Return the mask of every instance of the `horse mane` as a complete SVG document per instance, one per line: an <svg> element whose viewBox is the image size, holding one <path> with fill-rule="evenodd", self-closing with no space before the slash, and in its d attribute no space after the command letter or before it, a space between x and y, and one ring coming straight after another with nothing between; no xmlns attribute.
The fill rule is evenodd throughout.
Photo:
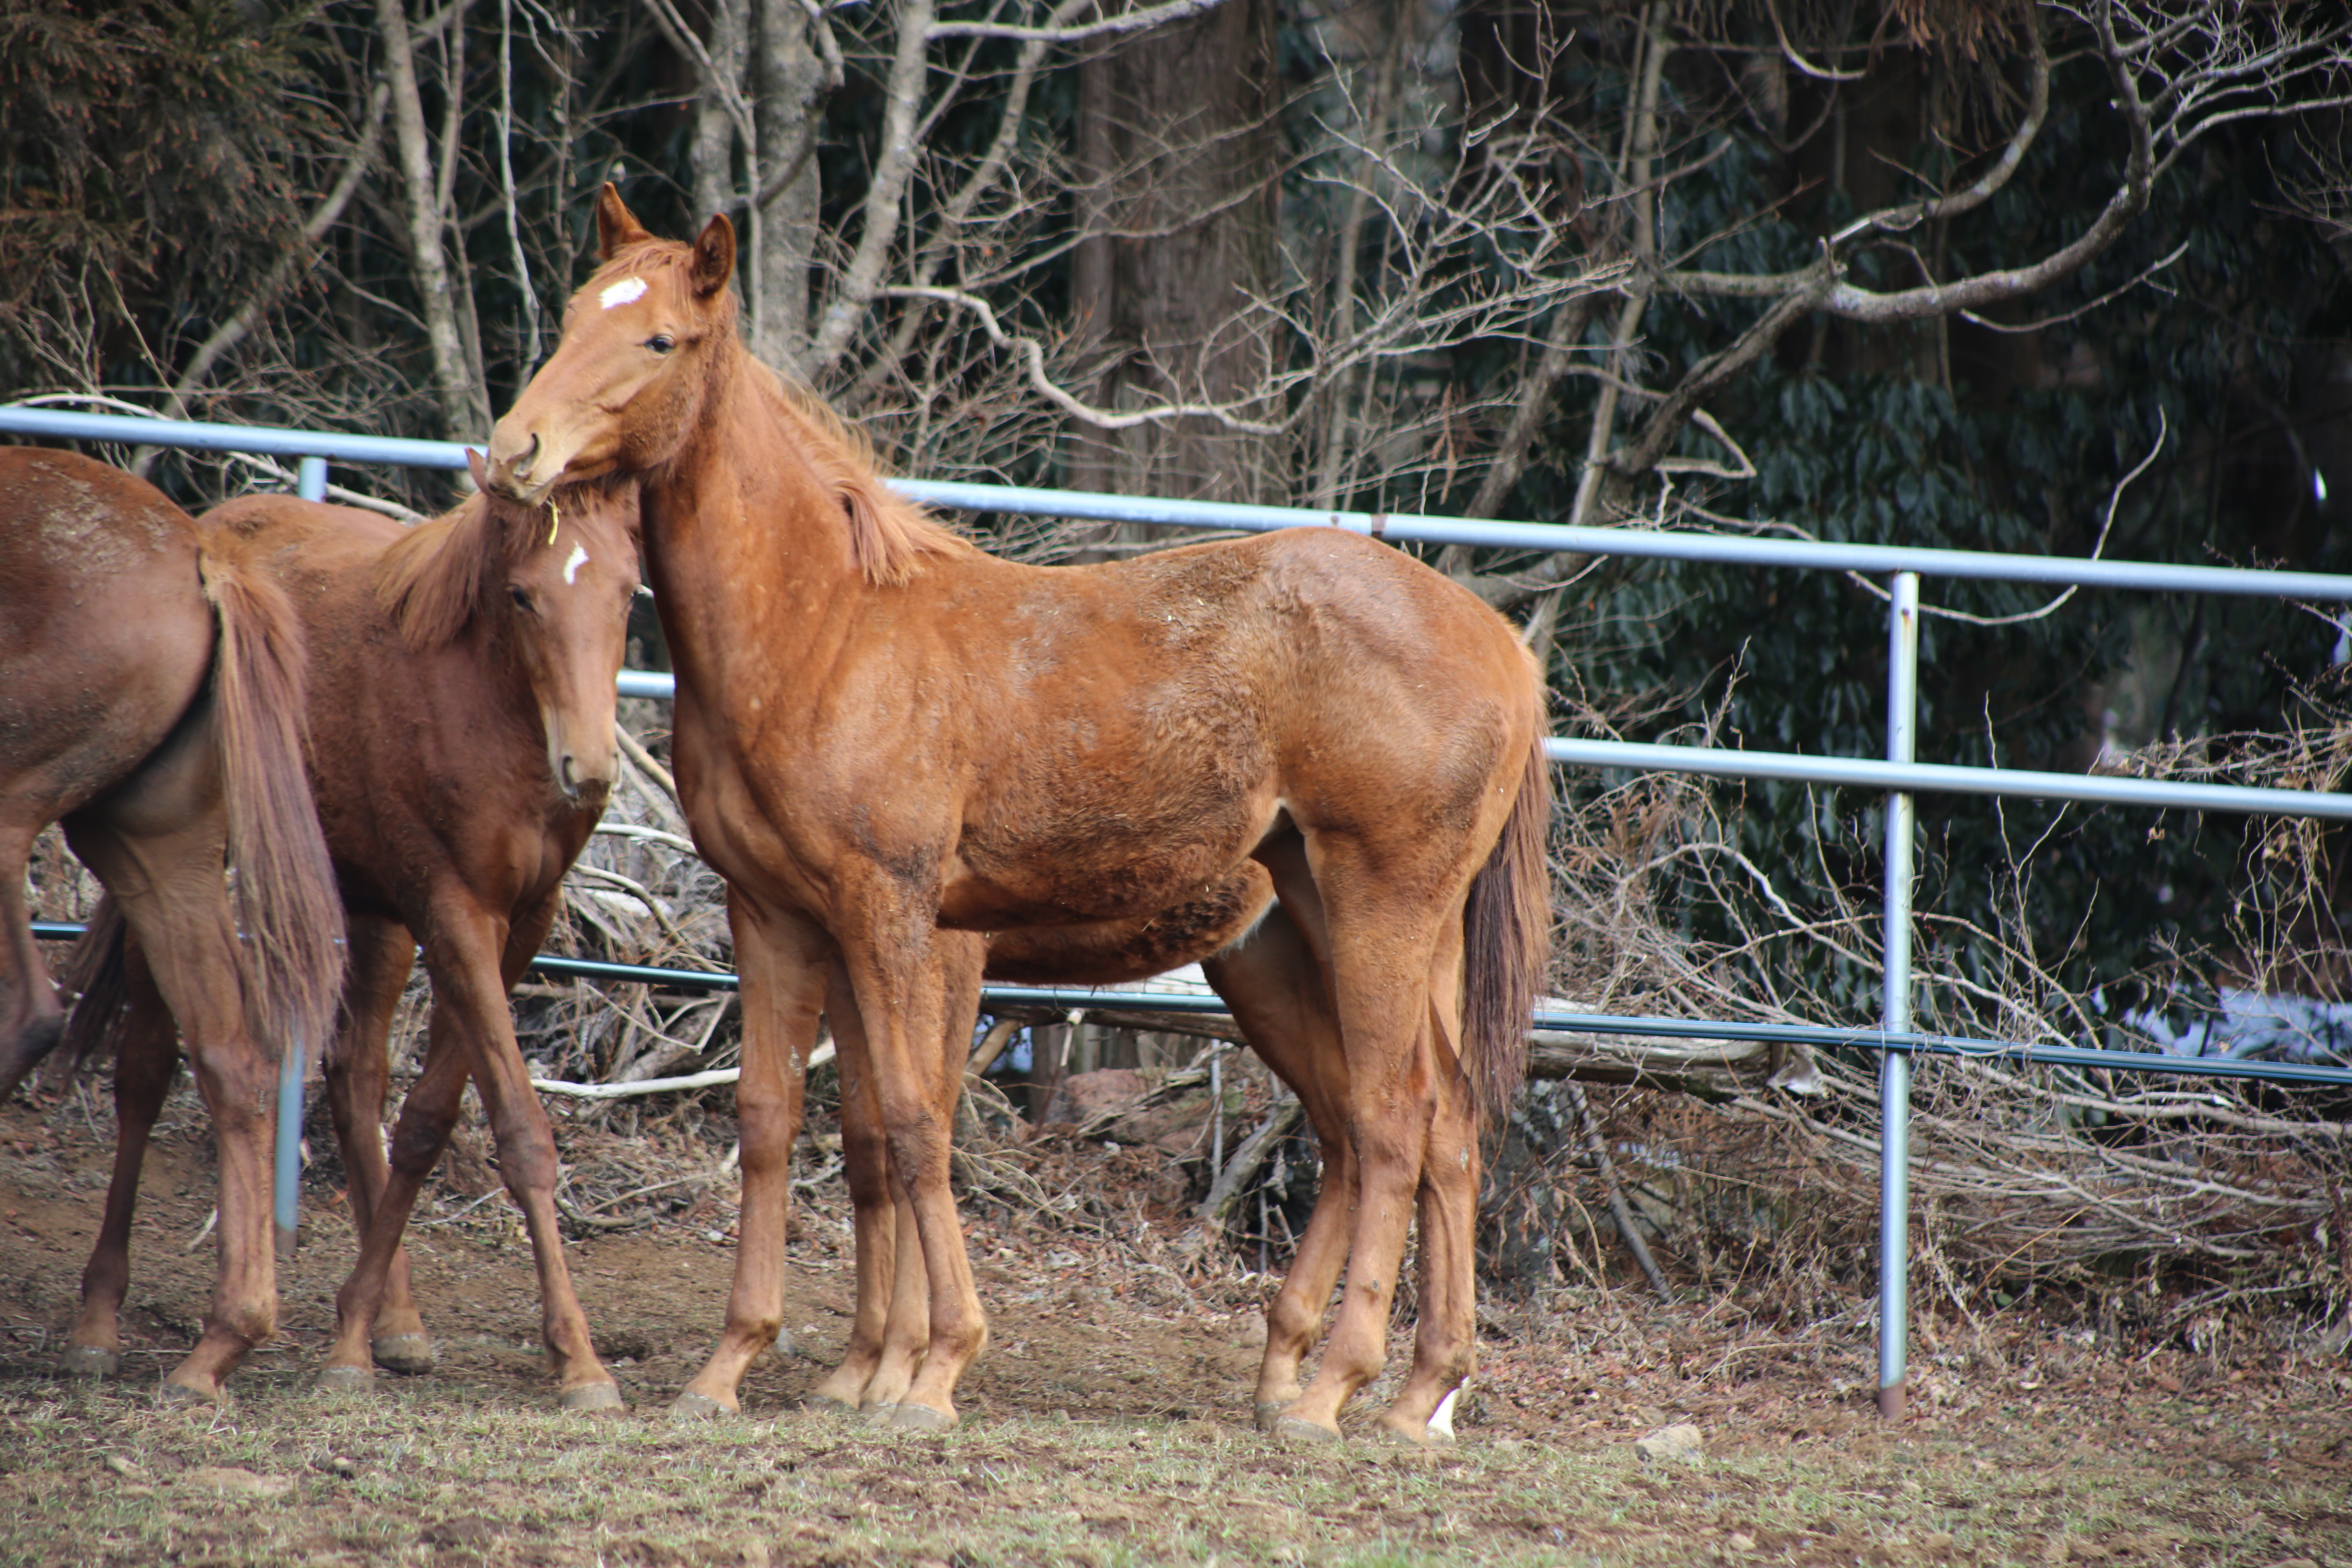
<svg viewBox="0 0 2352 1568"><path fill-rule="evenodd" d="M801 451L838 500L845 519L853 557L870 584L900 586L920 570L927 557L973 553L976 547L927 509L890 489L866 433L851 426L812 389L779 374L746 353L745 359L754 366L778 413L799 431Z"/></svg>
<svg viewBox="0 0 2352 1568"><path fill-rule="evenodd" d="M448 513L416 525L389 547L376 565L374 595L410 650L424 653L445 646L457 637L478 609L504 568L529 546L530 529L510 525L511 505L495 505L487 494L478 492Z"/></svg>

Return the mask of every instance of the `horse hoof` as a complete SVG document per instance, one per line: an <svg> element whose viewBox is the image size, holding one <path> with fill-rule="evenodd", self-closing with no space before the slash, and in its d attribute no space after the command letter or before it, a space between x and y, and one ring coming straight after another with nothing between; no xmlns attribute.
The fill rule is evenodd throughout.
<svg viewBox="0 0 2352 1568"><path fill-rule="evenodd" d="M338 1394L366 1394L373 1392L374 1377L372 1368L363 1366L329 1365L321 1368L313 1384L319 1392Z"/></svg>
<svg viewBox="0 0 2352 1568"><path fill-rule="evenodd" d="M857 1415L859 1406L828 1394L812 1394L803 1400L803 1408L808 1412L830 1415Z"/></svg>
<svg viewBox="0 0 2352 1568"><path fill-rule="evenodd" d="M560 1399L560 1406L567 1412L594 1415L619 1415L625 1411L625 1402L616 1383L600 1382L583 1384L564 1391Z"/></svg>
<svg viewBox="0 0 2352 1568"><path fill-rule="evenodd" d="M1254 1424L1261 1434L1271 1436L1286 1405L1279 1402L1262 1402L1255 1405L1254 1410Z"/></svg>
<svg viewBox="0 0 2352 1568"><path fill-rule="evenodd" d="M887 1418L890 1425L908 1430L938 1432L949 1430L958 1424L959 1417L953 1413L940 1411L919 1404L904 1403L888 1407Z"/></svg>
<svg viewBox="0 0 2352 1568"><path fill-rule="evenodd" d="M1373 1433L1378 1440L1397 1447L1415 1451L1422 1451L1441 1446L1441 1440L1434 1432L1425 1428L1412 1428L1394 1426L1383 1422L1374 1426ZM1444 1446L1452 1446L1450 1436L1443 1439Z"/></svg>
<svg viewBox="0 0 2352 1568"><path fill-rule="evenodd" d="M120 1371L120 1354L116 1351L95 1345L69 1345L60 1355L58 1369L60 1375L69 1378L102 1379L114 1376Z"/></svg>
<svg viewBox="0 0 2352 1568"><path fill-rule="evenodd" d="M1279 1443L1297 1445L1328 1446L1338 1444L1341 1439L1337 1427L1327 1427L1301 1418L1286 1415L1276 1417L1270 1435Z"/></svg>
<svg viewBox="0 0 2352 1568"><path fill-rule="evenodd" d="M403 1375L423 1375L435 1371L436 1356L430 1339L423 1333L404 1333L373 1339L371 1345L372 1359L377 1367Z"/></svg>
<svg viewBox="0 0 2352 1568"><path fill-rule="evenodd" d="M718 1421L730 1418L736 1413L719 1402L689 1391L681 1393L674 1401L669 1411L671 1421L680 1424Z"/></svg>
<svg viewBox="0 0 2352 1568"><path fill-rule="evenodd" d="M166 1380L160 1386L158 1397L160 1403L166 1405L194 1408L209 1406L218 1403L217 1392L203 1387Z"/></svg>

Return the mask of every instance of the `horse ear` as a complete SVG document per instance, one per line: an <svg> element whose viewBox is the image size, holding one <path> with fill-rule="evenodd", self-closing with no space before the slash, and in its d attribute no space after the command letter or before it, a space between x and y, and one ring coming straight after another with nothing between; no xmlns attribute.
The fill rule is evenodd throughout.
<svg viewBox="0 0 2352 1568"><path fill-rule="evenodd" d="M485 458L482 453L469 447L464 449L467 464L477 491L487 491L488 488L488 479Z"/></svg>
<svg viewBox="0 0 2352 1568"><path fill-rule="evenodd" d="M726 287L735 264L736 240L731 225L723 214L714 215L694 244L690 279L696 298L705 300L712 298Z"/></svg>
<svg viewBox="0 0 2352 1568"><path fill-rule="evenodd" d="M597 203L597 216L600 260L609 260L621 247L649 240L653 237L641 225L622 201L614 184L607 182L603 185Z"/></svg>

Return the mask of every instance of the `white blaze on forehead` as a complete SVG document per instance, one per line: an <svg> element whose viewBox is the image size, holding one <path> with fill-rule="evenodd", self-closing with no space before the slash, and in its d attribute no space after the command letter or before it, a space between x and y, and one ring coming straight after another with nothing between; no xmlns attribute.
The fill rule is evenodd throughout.
<svg viewBox="0 0 2352 1568"><path fill-rule="evenodd" d="M607 310L635 301L647 291L647 285L641 278L632 277L608 286L600 293L600 302L603 309Z"/></svg>
<svg viewBox="0 0 2352 1568"><path fill-rule="evenodd" d="M591 559L583 546L576 542L565 564L563 575L567 585L575 584L578 570Z"/></svg>

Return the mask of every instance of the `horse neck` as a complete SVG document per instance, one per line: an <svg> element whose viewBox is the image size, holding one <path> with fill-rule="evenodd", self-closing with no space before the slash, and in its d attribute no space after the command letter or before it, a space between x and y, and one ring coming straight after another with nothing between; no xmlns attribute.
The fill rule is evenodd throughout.
<svg viewBox="0 0 2352 1568"><path fill-rule="evenodd" d="M835 616L851 615L872 589L854 561L837 496L800 447L806 437L740 345L729 345L733 363L718 377L688 445L645 480L640 504L644 558L673 655L687 668L713 673L740 656L785 661Z"/></svg>

